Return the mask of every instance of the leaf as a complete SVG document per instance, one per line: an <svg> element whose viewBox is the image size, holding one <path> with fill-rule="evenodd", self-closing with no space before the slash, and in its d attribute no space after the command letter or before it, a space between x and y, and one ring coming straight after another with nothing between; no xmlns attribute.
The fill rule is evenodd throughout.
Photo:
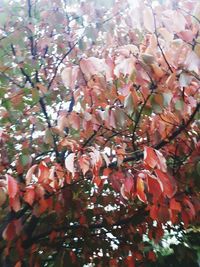
<svg viewBox="0 0 200 267"><path fill-rule="evenodd" d="M132 256L128 256L126 259L126 266L129 267L135 267L135 262L133 256L131 255Z"/></svg>
<svg viewBox="0 0 200 267"><path fill-rule="evenodd" d="M24 195L24 201L27 202L31 207L33 203L35 198L35 188L32 186L30 186L26 188L26 191Z"/></svg>
<svg viewBox="0 0 200 267"><path fill-rule="evenodd" d="M48 91L47 86L46 88L43 84L39 83L36 83L36 88L37 88L41 91L43 95L47 93Z"/></svg>
<svg viewBox="0 0 200 267"><path fill-rule="evenodd" d="M180 100L177 100L175 104L175 109L179 111L183 110L184 106L184 101Z"/></svg>
<svg viewBox="0 0 200 267"><path fill-rule="evenodd" d="M0 188L0 207L4 204L7 198L7 196L5 188L1 187Z"/></svg>
<svg viewBox="0 0 200 267"><path fill-rule="evenodd" d="M79 161L78 159L82 172L83 170L83 174L85 175L87 171L88 171L90 166L89 157L85 155L82 155L79 159Z"/></svg>
<svg viewBox="0 0 200 267"><path fill-rule="evenodd" d="M194 51L190 51L187 56L186 61L185 59L185 64L188 70L192 72L196 72L197 74L199 73L200 65L200 60L198 56Z"/></svg>
<svg viewBox="0 0 200 267"><path fill-rule="evenodd" d="M158 31L162 36L167 43L169 43L173 41L174 35L173 33L168 31L166 28L159 28Z"/></svg>
<svg viewBox="0 0 200 267"><path fill-rule="evenodd" d="M47 181L49 177L49 169L44 161L42 161L38 166L38 171L39 169L38 176L38 181L39 183L43 183Z"/></svg>
<svg viewBox="0 0 200 267"><path fill-rule="evenodd" d="M157 163L157 156L153 148L145 146L144 149L144 159L145 165L146 163L149 167L154 168L156 167Z"/></svg>
<svg viewBox="0 0 200 267"><path fill-rule="evenodd" d="M125 181L124 184L125 191L130 194L132 190L133 192L134 190L134 181L133 177L128 176Z"/></svg>
<svg viewBox="0 0 200 267"><path fill-rule="evenodd" d="M44 139L43 139L46 144L48 144L53 145L53 141L54 142L52 133L51 129L47 128L45 131Z"/></svg>
<svg viewBox="0 0 200 267"><path fill-rule="evenodd" d="M190 200L186 197L184 199L185 212L186 211L190 218L191 221L194 217L195 219L196 212L194 206Z"/></svg>
<svg viewBox="0 0 200 267"><path fill-rule="evenodd" d="M153 55L145 53L142 53L141 56L142 59L145 64L150 65L154 63L155 63L155 57Z"/></svg>
<svg viewBox="0 0 200 267"><path fill-rule="evenodd" d="M154 251L149 251L148 254L148 260L155 262L156 260L156 255Z"/></svg>
<svg viewBox="0 0 200 267"><path fill-rule="evenodd" d="M136 73L135 72L135 59L132 57L128 58L120 57L116 60L115 70L114 68L114 74L118 77L120 77L120 74L128 75L126 74L130 75L130 78L132 78L132 74Z"/></svg>
<svg viewBox="0 0 200 267"><path fill-rule="evenodd" d="M22 265L21 261L18 261L15 265L14 267L21 267Z"/></svg>
<svg viewBox="0 0 200 267"><path fill-rule="evenodd" d="M8 240L9 241L13 240L16 234L16 231L14 222L12 221L13 222L9 223L3 232L2 236L4 240Z"/></svg>
<svg viewBox="0 0 200 267"><path fill-rule="evenodd" d="M72 67L66 67L61 73L61 77L63 82L65 86L66 87L70 87L72 82Z"/></svg>
<svg viewBox="0 0 200 267"><path fill-rule="evenodd" d="M134 110L134 104L133 99L131 91L125 98L124 103L124 107L126 108L127 112L128 115L132 115L132 114Z"/></svg>
<svg viewBox="0 0 200 267"><path fill-rule="evenodd" d="M173 24L172 22L174 29L175 32L180 32L185 30L186 24L187 22L184 16L180 12L176 11L174 11L173 16Z"/></svg>
<svg viewBox="0 0 200 267"><path fill-rule="evenodd" d="M26 185L30 184L32 179L32 175L33 175L38 165L36 164L32 166L28 171L25 178L26 184Z"/></svg>
<svg viewBox="0 0 200 267"><path fill-rule="evenodd" d="M43 198L39 200L39 210L40 214L44 213L49 207L48 202L48 200L46 200Z"/></svg>
<svg viewBox="0 0 200 267"><path fill-rule="evenodd" d="M149 175L148 176L148 181L147 179L148 183L147 181L148 185L148 189L149 193L153 195L153 201L157 201L160 197L163 191L163 187L161 183L158 179L155 178L157 177L153 177Z"/></svg>
<svg viewBox="0 0 200 267"><path fill-rule="evenodd" d="M157 154L158 161L157 166L161 171L166 172L167 171L167 167L166 160L160 151L156 150L155 149L156 156Z"/></svg>
<svg viewBox="0 0 200 267"><path fill-rule="evenodd" d="M170 200L170 208L171 210L175 210L180 212L182 209L180 203L178 202L173 198Z"/></svg>
<svg viewBox="0 0 200 267"><path fill-rule="evenodd" d="M8 194L10 198L14 198L18 192L18 190L19 190L17 181L11 176L7 174L8 190Z"/></svg>
<svg viewBox="0 0 200 267"><path fill-rule="evenodd" d="M167 93L163 93L164 103L163 102L164 107L165 107L169 106L173 95L171 94L173 93L168 92Z"/></svg>
<svg viewBox="0 0 200 267"><path fill-rule="evenodd" d="M163 194L167 196L168 198L172 198L174 195L176 191L176 189L174 181L168 176L169 175L165 173L158 169L155 170L156 175L161 182L163 186Z"/></svg>
<svg viewBox="0 0 200 267"><path fill-rule="evenodd" d="M137 183L136 188L138 198L143 202L146 202L147 201L146 196L146 194L144 192L144 182L142 178L138 177L137 179Z"/></svg>
<svg viewBox="0 0 200 267"><path fill-rule="evenodd" d="M167 206L160 206L158 210L158 218L159 222L166 223L168 220L169 222L170 214Z"/></svg>
<svg viewBox="0 0 200 267"><path fill-rule="evenodd" d="M16 212L17 212L21 209L21 205L19 197L19 195L17 195L13 198L10 198L9 200L9 204L12 209Z"/></svg>
<svg viewBox="0 0 200 267"><path fill-rule="evenodd" d="M143 12L143 20L144 26L149 32L153 33L155 31L154 20L153 15L151 9L146 6L145 5Z"/></svg>
<svg viewBox="0 0 200 267"><path fill-rule="evenodd" d="M150 216L153 220L157 220L158 216L158 206L156 205L154 205L150 207Z"/></svg>
<svg viewBox="0 0 200 267"><path fill-rule="evenodd" d="M108 66L106 64L104 59L100 59L95 57L90 57L86 59L81 59L80 64L81 71L82 71L87 81L91 79L93 75L97 74L101 75L105 74L105 71Z"/></svg>
<svg viewBox="0 0 200 267"><path fill-rule="evenodd" d="M75 153L71 153L66 157L65 162L65 166L68 171L72 173L73 176L75 171L74 164Z"/></svg>
<svg viewBox="0 0 200 267"><path fill-rule="evenodd" d="M165 73L162 69L162 68L157 65L159 64L151 64L151 67L153 71L155 76L159 79L163 77L165 74Z"/></svg>
<svg viewBox="0 0 200 267"><path fill-rule="evenodd" d="M79 67L77 66L69 66L71 67L66 67L61 73L61 77L63 82L65 86L65 87L74 88L75 86L76 81L78 77Z"/></svg>
<svg viewBox="0 0 200 267"><path fill-rule="evenodd" d="M97 175L95 175L95 178L94 176L93 181L98 187L102 184L103 180L101 179L102 178Z"/></svg>
<svg viewBox="0 0 200 267"><path fill-rule="evenodd" d="M115 111L111 109L109 112L109 125L114 128L116 128L116 123L115 119L116 119L115 115Z"/></svg>

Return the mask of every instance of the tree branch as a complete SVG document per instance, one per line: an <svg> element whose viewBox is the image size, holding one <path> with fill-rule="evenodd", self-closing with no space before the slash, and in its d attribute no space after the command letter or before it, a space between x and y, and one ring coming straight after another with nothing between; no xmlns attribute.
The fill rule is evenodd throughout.
<svg viewBox="0 0 200 267"><path fill-rule="evenodd" d="M137 150L136 149L135 144L135 133L141 117L143 111L149 99L152 94L152 92L151 90L151 94L148 95L143 104L136 119L132 134L132 143L133 149Z"/></svg>
<svg viewBox="0 0 200 267"><path fill-rule="evenodd" d="M62 64L65 59L72 51L78 43L83 37L83 35L77 42L76 41L72 47L71 45L71 48L66 52L58 63L55 69L54 74L47 87L48 91L50 89L53 82L57 75L57 73L61 64Z"/></svg>
<svg viewBox="0 0 200 267"><path fill-rule="evenodd" d="M154 146L155 149L159 149L163 147L175 139L182 131L186 130L186 129L193 120L195 116L199 110L200 106L200 103L198 103L196 107L190 117L187 122L183 124L177 129L166 139L161 141L161 142ZM2 224L0 228L0 235L2 238L2 234L5 229L10 222L16 219L18 219L22 217L29 208L28 204L27 206L26 204L25 207L17 213L12 211L12 212L9 213L6 218ZM143 157L143 151L137 151L133 153L133 155L124 159L123 162L124 163L128 162L141 160ZM113 162L107 167L112 168L113 168L117 166L117 161L116 161L114 162ZM95 228L102 227L102 224L97 224L93 226L91 225L90 224L90 228ZM79 227L75 225L73 227L75 228ZM124 221L122 219L121 223L123 224ZM105 166L101 167L104 168ZM125 223L127 220L126 218Z"/></svg>
<svg viewBox="0 0 200 267"><path fill-rule="evenodd" d="M35 243L39 242L42 239L47 237L52 231L59 232L71 230L77 230L81 228L83 228L86 226L79 224L76 224L72 225L66 225L52 228L37 235L33 236L33 237L28 239L23 242L23 246L26 250L27 249L32 245ZM111 230L113 227L120 226L126 226L129 224L131 224L135 226L142 222L144 218L148 213L148 211L146 211L145 207L141 207L143 208L138 209L133 215L127 218L123 218L123 219L117 221L111 225L109 227ZM108 228L108 227L107 223L104 221L100 223L92 224L88 225L87 228L88 229L92 231L93 230L104 228Z"/></svg>
<svg viewBox="0 0 200 267"><path fill-rule="evenodd" d="M180 133L186 129L193 120L195 116L199 110L200 106L200 103L198 103L195 109L191 115L187 122L178 127L168 138L163 140L159 143L153 146L157 150L163 147L175 139ZM137 161L143 158L143 151L135 151L132 156L128 157L126 157L123 161L123 163L134 161ZM109 165L110 168L118 166L117 165L117 161L113 162Z"/></svg>
<svg viewBox="0 0 200 267"><path fill-rule="evenodd" d="M151 5L150 6L152 13L154 22L155 34L157 41L158 46L164 59L164 60L168 67L171 73L173 73L173 71L167 59L166 58L166 57L160 44L158 36L156 21L155 14L153 9Z"/></svg>

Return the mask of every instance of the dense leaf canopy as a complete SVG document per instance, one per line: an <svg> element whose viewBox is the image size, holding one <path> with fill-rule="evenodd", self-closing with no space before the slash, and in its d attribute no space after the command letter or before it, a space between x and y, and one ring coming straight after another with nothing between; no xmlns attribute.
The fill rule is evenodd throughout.
<svg viewBox="0 0 200 267"><path fill-rule="evenodd" d="M149 1L81 0L5 0L0 2L0 224L0 264L5 267L42 266L112 266L158 266L162 243L168 235L181 243L181 246L172 245L170 249L178 255L173 264L169 265L170 256L166 258L167 266L184 266L188 262L195 266L198 253L184 245L188 242L196 247L195 240L199 232L200 206L199 194L200 184L199 94L200 82L199 74L200 66L200 4L194 0Z"/></svg>

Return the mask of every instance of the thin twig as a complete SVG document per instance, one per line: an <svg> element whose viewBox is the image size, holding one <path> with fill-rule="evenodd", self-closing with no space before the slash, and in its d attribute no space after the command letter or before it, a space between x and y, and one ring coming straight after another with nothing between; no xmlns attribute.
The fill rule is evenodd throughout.
<svg viewBox="0 0 200 267"><path fill-rule="evenodd" d="M150 8L152 12L154 22L155 34L157 41L158 46L164 59L164 60L168 67L171 73L173 73L173 71L167 59L166 58L166 57L160 44L157 30L156 20L154 11L151 5L149 5Z"/></svg>

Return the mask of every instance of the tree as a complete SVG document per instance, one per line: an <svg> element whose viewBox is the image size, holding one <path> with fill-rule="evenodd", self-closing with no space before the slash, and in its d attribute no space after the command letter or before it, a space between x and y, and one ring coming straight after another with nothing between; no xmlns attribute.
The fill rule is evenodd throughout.
<svg viewBox="0 0 200 267"><path fill-rule="evenodd" d="M199 107L200 7L197 1L103 1L25 0L1 1L0 14L0 96L1 100L0 115L0 205L1 209L0 242L1 266L83 266L90 263L94 266L158 266L156 246L161 245L166 232L170 233L180 239L192 229L198 233L200 204L199 197L199 180L200 172L199 151L200 147L199 134ZM186 248L188 261L194 252Z"/></svg>

